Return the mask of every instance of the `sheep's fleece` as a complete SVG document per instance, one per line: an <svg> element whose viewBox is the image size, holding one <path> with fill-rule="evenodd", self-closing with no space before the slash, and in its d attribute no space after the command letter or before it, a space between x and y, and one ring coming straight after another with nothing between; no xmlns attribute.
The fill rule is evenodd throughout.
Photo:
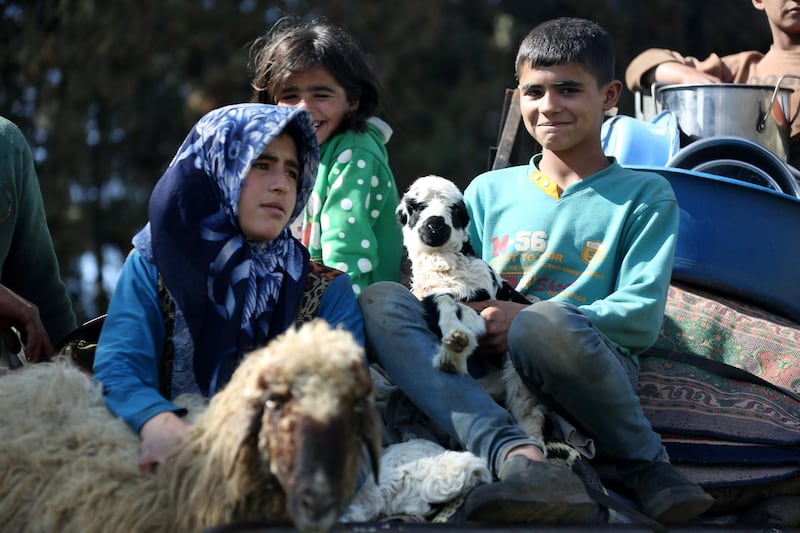
<svg viewBox="0 0 800 533"><path fill-rule="evenodd" d="M356 477L363 462L365 447L374 464L378 459L381 435L372 386L363 351L346 331L335 330L319 320L282 335L267 347L250 354L239 366L228 387L213 397L207 410L198 416L176 456L172 473L161 467L150 477L139 472L140 439L105 407L100 386L62 357L51 363L36 364L0 375L0 526L4 531L31 532L73 531L77 532L196 531L231 522L286 522L291 518L300 531L324 531L330 528L355 490Z"/></svg>

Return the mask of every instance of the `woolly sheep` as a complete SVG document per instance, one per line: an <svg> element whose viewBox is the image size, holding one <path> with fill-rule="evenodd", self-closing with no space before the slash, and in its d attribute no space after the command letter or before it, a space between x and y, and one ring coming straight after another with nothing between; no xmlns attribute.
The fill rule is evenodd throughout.
<svg viewBox="0 0 800 533"><path fill-rule="evenodd" d="M228 386L213 397L206 411L198 416L181 448L175 453L172 472L160 467L153 476L142 476L137 465L141 446L137 435L105 408L101 387L64 358L0 375L0 493L0 523L5 531L79 531L83 532L194 531L230 522L293 522L300 531L325 531L334 523L354 491L366 449L376 470L381 444L380 424L374 405L374 393L363 351L346 331L332 329L320 320L287 333L243 360Z"/></svg>

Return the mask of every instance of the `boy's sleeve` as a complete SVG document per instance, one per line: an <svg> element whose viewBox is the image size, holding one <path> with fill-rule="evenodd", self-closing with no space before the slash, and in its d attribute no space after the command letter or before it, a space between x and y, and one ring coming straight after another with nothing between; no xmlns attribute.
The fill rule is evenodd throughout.
<svg viewBox="0 0 800 533"><path fill-rule="evenodd" d="M378 267L382 258L378 247L402 247L399 231L392 235L379 235L376 231L376 221L388 209L393 217L398 201L398 195L394 178L382 159L364 149L347 149L338 156L328 172L328 181L330 188L320 219L322 260L324 264L348 273L354 285L361 290L373 282L372 274Z"/></svg>
<svg viewBox="0 0 800 533"><path fill-rule="evenodd" d="M694 68L700 71L720 78L722 82L733 82L733 72L718 54L711 54L705 59L701 60L695 57L684 56L672 50L654 48L646 50L635 57L626 68L625 77L626 84L629 90L634 91L650 90L650 86L644 87L643 78L647 72L661 64L669 62L677 62Z"/></svg>
<svg viewBox="0 0 800 533"><path fill-rule="evenodd" d="M111 299L96 350L94 364L94 378L102 383L105 401L111 411L122 419L137 433L145 422L158 413L166 411L181 412L178 408L159 394L158 367L166 336L164 321L158 297L157 269L134 250L126 260Z"/></svg>
<svg viewBox="0 0 800 533"><path fill-rule="evenodd" d="M644 351L654 344L661 329L672 270L678 231L679 213L677 202L673 199L660 201L648 207L635 218L628 231L630 238L625 244L626 252L621 262L615 291L608 296L580 308L595 326L630 355L635 355Z"/></svg>

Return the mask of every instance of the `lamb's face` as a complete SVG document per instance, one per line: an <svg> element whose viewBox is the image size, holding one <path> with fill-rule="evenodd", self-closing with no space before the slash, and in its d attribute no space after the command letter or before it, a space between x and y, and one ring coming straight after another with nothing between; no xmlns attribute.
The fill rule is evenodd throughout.
<svg viewBox="0 0 800 533"><path fill-rule="evenodd" d="M365 464L365 449L377 469L381 450L381 430L374 402L374 392L363 351L346 331L332 329L323 322L319 322L272 342L281 345L268 347L277 353L262 370L260 381L264 408L258 433L258 448L262 457L269 457L269 470L277 479L285 494L288 513L299 531L326 531L334 524L355 492L359 473L369 473L370 464Z"/></svg>
<svg viewBox="0 0 800 533"><path fill-rule="evenodd" d="M461 191L449 180L436 176L426 176L416 180L402 197L396 212L403 231L404 244L410 256L420 252L449 251L458 253L469 239L467 228L469 218Z"/></svg>

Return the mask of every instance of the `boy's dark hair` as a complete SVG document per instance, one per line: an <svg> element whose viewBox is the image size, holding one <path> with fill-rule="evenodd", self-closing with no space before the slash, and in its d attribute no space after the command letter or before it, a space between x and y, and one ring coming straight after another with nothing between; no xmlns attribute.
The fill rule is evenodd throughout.
<svg viewBox="0 0 800 533"><path fill-rule="evenodd" d="M250 48L251 64L254 74L251 85L253 89L252 101L276 105L280 90L290 74L304 72L319 65L329 72L344 89L348 102L359 100L358 108L345 116L337 131L355 130L365 131L367 119L376 114L380 101L381 86L375 70L358 44L347 32L323 19L307 22L285 17L279 21L263 36L252 43Z"/></svg>
<svg viewBox="0 0 800 533"><path fill-rule="evenodd" d="M612 41L609 35L602 27L591 21L583 19L563 17L541 23L528 33L519 47L515 65L517 77L522 66L543 67L573 63L580 65L595 78L600 86L610 82L615 78L615 58Z"/></svg>

